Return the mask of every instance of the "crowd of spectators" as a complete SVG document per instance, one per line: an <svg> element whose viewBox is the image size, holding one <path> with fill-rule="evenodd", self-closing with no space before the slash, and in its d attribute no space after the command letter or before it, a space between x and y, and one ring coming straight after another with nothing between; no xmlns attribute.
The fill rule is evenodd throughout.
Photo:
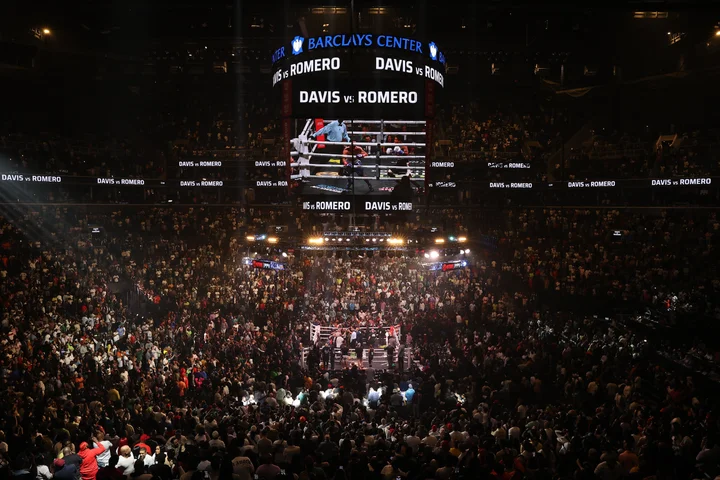
<svg viewBox="0 0 720 480"><path fill-rule="evenodd" d="M718 316L720 306L705 302L716 294L720 285L714 264L717 254L714 243L720 224L715 212L689 212L674 210L636 213L625 210L518 210L508 212L506 225L492 234L499 238L498 249L507 261L507 270L521 282L529 284L535 291L555 291L568 301L577 298L584 302L616 303L621 306L639 302L658 306L671 297L681 298L680 303L694 310ZM513 265L512 259L521 260ZM522 239L519 244L513 239Z"/></svg>
<svg viewBox="0 0 720 480"><path fill-rule="evenodd" d="M661 340L651 331L678 332L687 324L720 319L717 235L720 225L715 210L549 208L505 208L511 198L499 195L497 210L420 209L403 216L369 219L365 229L424 239L407 253L315 253L298 250L307 235L346 229L345 219L256 206L252 189L212 192L189 189L173 197L166 189L138 187L130 199L123 190L91 191L90 187L51 185L45 190L3 188L0 223L0 479L34 480L367 479L685 479L720 476L720 429L716 400L718 348L711 339L687 335ZM135 112L139 132L122 140L54 134L22 134L9 127L0 131L0 173L126 178L254 180L269 178L270 170L252 170L244 160L277 158L281 137L272 98L241 84L217 89L172 79L128 96L154 99L162 109ZM546 181L549 173L567 179L712 175L718 170L717 139L712 132L687 133L659 154L650 135L597 134L548 172L548 163L579 126L565 110L528 110L523 103L495 110L472 102L451 107L437 120L437 156L458 161L451 178L466 181ZM329 364L322 341L310 336L311 324L348 331L398 327L401 353L384 366ZM463 258L466 267L448 272L428 269L434 237L450 233L471 238ZM245 241L248 234L290 232L297 243L270 246ZM222 169L183 168L178 161L222 160ZM284 263L287 270L255 269L249 260L258 257ZM93 207L93 203L167 203L163 206ZM27 206L36 201L72 203L79 199L89 205ZM488 201L465 195L473 206ZM199 46L187 58L203 56ZM494 167L512 162L521 168Z"/></svg>
<svg viewBox="0 0 720 480"><path fill-rule="evenodd" d="M523 132L519 123L519 118L511 111L504 112L499 110L484 116L478 110L478 106L472 102L465 105L452 106L452 110L448 114L447 122L443 127L443 134L452 141L451 150L462 151L475 151L489 159L497 158L499 154L506 153L519 154L521 149L521 143L523 136Z"/></svg>
<svg viewBox="0 0 720 480"><path fill-rule="evenodd" d="M635 135L615 131L610 132L600 129L578 148L567 152L565 174L570 181L586 179L665 178L715 176L719 169L719 155L720 137L713 130L697 130L669 135L665 132L668 141L658 143L658 135L649 134ZM554 169L556 176L562 175L561 164L555 164Z"/></svg>
<svg viewBox="0 0 720 480"><path fill-rule="evenodd" d="M0 138L0 155L2 155L2 173L8 173L132 178L161 178L165 168L165 153L160 149L147 148L134 142L114 140L106 141L100 138L83 140L66 138L56 135L3 134Z"/></svg>
<svg viewBox="0 0 720 480"><path fill-rule="evenodd" d="M235 478L442 478L694 478L697 474L718 475L717 411L700 375L675 362L670 352L660 356L641 334L573 308L575 304L623 301L666 310L690 303L694 312L717 314L713 300L718 287L712 239L718 225L713 213L689 216L662 212L656 217L607 211L520 211L498 217L485 235L497 239L482 248L474 243L468 268L453 272L428 272L424 255L322 256L278 249L265 253L245 241L245 232L282 221L254 210L129 208L94 212L59 206L6 212L0 227L2 320L0 383L3 416L0 441L3 474L16 478ZM333 372L323 361L301 366L302 348L313 346L308 327L311 322L353 327L401 324L403 354L389 371L369 375L355 367ZM285 272L250 268L245 258L266 255L289 266ZM567 298L567 306L546 302L542 290L558 290ZM449 230L464 220L457 217L446 224Z"/></svg>

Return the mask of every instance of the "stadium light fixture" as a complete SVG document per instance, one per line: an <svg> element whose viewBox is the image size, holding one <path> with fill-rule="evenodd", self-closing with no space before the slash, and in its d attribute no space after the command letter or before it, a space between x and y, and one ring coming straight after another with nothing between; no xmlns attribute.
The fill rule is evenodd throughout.
<svg viewBox="0 0 720 480"><path fill-rule="evenodd" d="M431 259L435 259L439 258L439 252L435 250L432 250L429 255Z"/></svg>
<svg viewBox="0 0 720 480"><path fill-rule="evenodd" d="M319 237L312 237L308 239L308 243L311 244L322 244L324 240L323 238Z"/></svg>
<svg viewBox="0 0 720 480"><path fill-rule="evenodd" d="M403 239L399 238L390 238L386 241L390 244L395 245L400 245L404 243Z"/></svg>

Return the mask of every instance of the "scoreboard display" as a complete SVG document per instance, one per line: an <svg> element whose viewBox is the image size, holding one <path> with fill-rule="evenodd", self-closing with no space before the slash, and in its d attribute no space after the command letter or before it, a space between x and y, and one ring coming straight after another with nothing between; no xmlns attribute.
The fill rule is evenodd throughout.
<svg viewBox="0 0 720 480"><path fill-rule="evenodd" d="M281 96L284 137L291 139L286 154L290 161L287 171L291 192L299 196L303 209L311 211L360 213L413 211L412 200L427 191L429 154L432 137L436 89L445 88L445 56L434 42L382 34L338 34L304 38L296 35L273 53L272 83Z"/></svg>

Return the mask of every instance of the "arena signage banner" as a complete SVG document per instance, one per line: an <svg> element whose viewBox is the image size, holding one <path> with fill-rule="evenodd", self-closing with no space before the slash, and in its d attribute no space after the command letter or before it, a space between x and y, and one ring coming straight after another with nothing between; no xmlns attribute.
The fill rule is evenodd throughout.
<svg viewBox="0 0 720 480"><path fill-rule="evenodd" d="M425 265L426 268L431 271L440 271L444 272L454 270L462 269L467 267L467 261L463 260L455 260L448 262L437 262L426 264Z"/></svg>
<svg viewBox="0 0 720 480"><path fill-rule="evenodd" d="M346 195L342 196L304 196L301 206L304 211L323 213L355 213L359 214L396 213L406 213L413 211L413 205L411 201L402 201L385 197L377 197L370 196L354 197Z"/></svg>
<svg viewBox="0 0 720 480"><path fill-rule="evenodd" d="M287 264L264 259L257 259L251 261L251 265L253 268L260 269L283 270L287 270L288 268Z"/></svg>
<svg viewBox="0 0 720 480"><path fill-rule="evenodd" d="M331 56L307 59L296 59L278 64L273 72L272 83L274 87L285 80L320 74L324 76L333 75L339 78L344 76L352 79L363 78L368 80L390 78L420 78L433 81L441 87L445 87L445 70L443 65L438 65L423 59L381 55L364 53L353 55L342 53L336 53Z"/></svg>
<svg viewBox="0 0 720 480"><path fill-rule="evenodd" d="M210 161L206 160L200 161L184 160L186 161L179 161L178 164L179 167L222 167L222 161Z"/></svg>
<svg viewBox="0 0 720 480"><path fill-rule="evenodd" d="M359 34L334 34L305 38L301 36L296 36L291 40L289 45L278 48L272 55L273 65L283 59L321 50L357 48L374 49L387 49L398 50L420 55L425 55L432 60L445 65L445 56L434 42L425 43L414 39L389 35Z"/></svg>
<svg viewBox="0 0 720 480"><path fill-rule="evenodd" d="M91 177L48 175L33 175L14 173L1 173L0 178L0 186L13 184L38 185L58 184L96 187L131 188L141 187L156 188L190 188L197 187L220 188L288 188L288 180L259 180L255 181L198 179L194 180L173 180L133 178ZM454 187L477 188L495 190L587 189L636 188L664 189L673 188L701 188L714 187L720 184L720 177L677 177L673 178L600 180L591 180L567 182L487 182L483 183L467 182L460 180L449 182L437 181L432 186L445 188ZM369 207L367 211L382 211L380 207ZM402 211L404 208L393 208L388 209Z"/></svg>
<svg viewBox="0 0 720 480"><path fill-rule="evenodd" d="M530 169L531 167L530 163L526 162L488 162L488 168L495 169Z"/></svg>
<svg viewBox="0 0 720 480"><path fill-rule="evenodd" d="M10 173L8 174L0 174L0 181L4 182L17 183L21 182L38 183L62 183L62 176L32 175L27 175Z"/></svg>
<svg viewBox="0 0 720 480"><path fill-rule="evenodd" d="M389 115L396 118L423 118L425 111L425 100L424 81L413 81L394 79L388 79L378 83L359 80L336 81L318 78L293 81L292 112L294 117L309 118L319 117L326 118L362 118L366 117L379 118Z"/></svg>

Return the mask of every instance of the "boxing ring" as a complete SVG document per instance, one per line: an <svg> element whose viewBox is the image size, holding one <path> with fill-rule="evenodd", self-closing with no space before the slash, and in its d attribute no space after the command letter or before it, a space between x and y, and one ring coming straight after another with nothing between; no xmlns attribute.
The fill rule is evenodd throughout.
<svg viewBox="0 0 720 480"><path fill-rule="evenodd" d="M426 165L426 122L403 120L349 120L344 122L350 141L329 141L320 137L314 139L313 134L318 131L320 126L329 124L334 120L307 119L297 137L291 139L291 180L301 182L303 193L350 193L361 194L374 192L389 194L398 183L406 176L414 189L421 188L424 184Z"/></svg>
<svg viewBox="0 0 720 480"><path fill-rule="evenodd" d="M339 369L354 365L364 368L372 366L373 368L386 369L392 364L396 365L400 361L401 349L401 325L371 327L357 327L355 331L367 336L372 332L375 340L368 342L368 337L362 344L361 358L357 356L354 346L348 345L348 354L343 354L342 349L333 346L328 354L334 357L332 363ZM331 340L345 328L326 326L310 323L310 342L317 346L332 344ZM403 364L409 367L413 358L412 349L406 346L402 350ZM300 363L303 368L307 368L307 363L310 347L302 347ZM390 343L393 347L391 359L389 356L387 347ZM373 359L371 364L369 356L369 350L373 350Z"/></svg>

